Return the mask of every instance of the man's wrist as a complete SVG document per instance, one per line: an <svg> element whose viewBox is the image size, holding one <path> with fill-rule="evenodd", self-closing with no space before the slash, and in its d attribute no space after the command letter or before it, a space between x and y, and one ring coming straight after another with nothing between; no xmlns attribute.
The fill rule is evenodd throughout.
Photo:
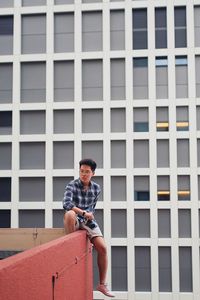
<svg viewBox="0 0 200 300"><path fill-rule="evenodd" d="M87 211L83 211L82 214L83 218L85 216L86 212Z"/></svg>

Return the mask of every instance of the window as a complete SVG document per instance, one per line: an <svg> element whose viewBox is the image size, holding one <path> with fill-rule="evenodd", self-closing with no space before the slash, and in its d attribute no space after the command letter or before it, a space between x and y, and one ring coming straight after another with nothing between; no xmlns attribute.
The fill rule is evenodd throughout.
<svg viewBox="0 0 200 300"><path fill-rule="evenodd" d="M170 209L158 209L158 238L170 238L171 236L171 220Z"/></svg>
<svg viewBox="0 0 200 300"><path fill-rule="evenodd" d="M1 104L6 103L11 103L12 101L12 95L13 77L13 67L11 63L0 63L0 102Z"/></svg>
<svg viewBox="0 0 200 300"><path fill-rule="evenodd" d="M179 234L179 238L191 238L191 210L189 209L179 209L178 212L178 224Z"/></svg>
<svg viewBox="0 0 200 300"><path fill-rule="evenodd" d="M141 108L134 108L133 111L133 117L134 123L133 128L134 132L148 132L149 130L149 123L148 108L143 107Z"/></svg>
<svg viewBox="0 0 200 300"><path fill-rule="evenodd" d="M111 249L111 254L112 276L112 289L116 291L127 291L128 286L127 269L128 268L127 263L127 247L123 246L112 246ZM119 258L120 256L120 260Z"/></svg>
<svg viewBox="0 0 200 300"><path fill-rule="evenodd" d="M176 67L175 71L176 75L176 98L187 98L188 96L188 74L187 57L185 56L176 56L175 63L176 61Z"/></svg>
<svg viewBox="0 0 200 300"><path fill-rule="evenodd" d="M88 12L82 12L82 51L101 51L102 49L102 12L100 11L90 11Z"/></svg>
<svg viewBox="0 0 200 300"><path fill-rule="evenodd" d="M147 49L148 45L147 36L147 9L134 9L133 12L133 49Z"/></svg>
<svg viewBox="0 0 200 300"><path fill-rule="evenodd" d="M191 292L193 291L192 280L192 251L191 247L179 247L179 280L180 292Z"/></svg>
<svg viewBox="0 0 200 300"><path fill-rule="evenodd" d="M111 212L111 234L112 238L126 238L127 236L127 223L126 210L124 209L112 209ZM119 221L120 219L120 223Z"/></svg>
<svg viewBox="0 0 200 300"><path fill-rule="evenodd" d="M82 63L82 100L85 101L92 101L103 100L103 69L102 60L83 60Z"/></svg>
<svg viewBox="0 0 200 300"><path fill-rule="evenodd" d="M12 111L0 111L0 133L1 135L6 134L12 134Z"/></svg>
<svg viewBox="0 0 200 300"><path fill-rule="evenodd" d="M45 178L43 177L20 177L19 180L19 201L24 202L44 202L45 200Z"/></svg>
<svg viewBox="0 0 200 300"><path fill-rule="evenodd" d="M44 169L45 167L45 143L43 142L21 142L20 145L20 169Z"/></svg>
<svg viewBox="0 0 200 300"><path fill-rule="evenodd" d="M11 178L9 177L0 177L0 202L11 202Z"/></svg>
<svg viewBox="0 0 200 300"><path fill-rule="evenodd" d="M170 179L169 175L158 175L157 178L157 193L158 201L169 201L170 199Z"/></svg>
<svg viewBox="0 0 200 300"><path fill-rule="evenodd" d="M110 117L111 123L111 132L125 132L126 128L126 113L125 108L111 108L111 119Z"/></svg>
<svg viewBox="0 0 200 300"><path fill-rule="evenodd" d="M93 157L93 159L97 162L98 168L103 168L103 141L82 141L82 157Z"/></svg>
<svg viewBox="0 0 200 300"><path fill-rule="evenodd" d="M126 201L126 193L127 195L126 188L126 177L124 176L111 176L111 201Z"/></svg>
<svg viewBox="0 0 200 300"><path fill-rule="evenodd" d="M199 168L200 165L200 139L197 139L197 164Z"/></svg>
<svg viewBox="0 0 200 300"><path fill-rule="evenodd" d="M168 107L157 107L156 110L156 127L157 131L168 131L169 129L169 120L168 111Z"/></svg>
<svg viewBox="0 0 200 300"><path fill-rule="evenodd" d="M22 53L24 54L37 53L42 53L46 52L46 15L42 15L37 14L39 15L23 15L22 18Z"/></svg>
<svg viewBox="0 0 200 300"><path fill-rule="evenodd" d="M121 50L125 49L125 17L124 10L111 10L110 13L110 50Z"/></svg>
<svg viewBox="0 0 200 300"><path fill-rule="evenodd" d="M135 290L136 292L147 291L151 291L151 254L150 247L146 246L136 246L135 249Z"/></svg>
<svg viewBox="0 0 200 300"><path fill-rule="evenodd" d="M147 176L134 176L134 200L137 201L149 201L150 199L149 182L149 177Z"/></svg>
<svg viewBox="0 0 200 300"><path fill-rule="evenodd" d="M54 64L54 101L57 102L61 102L74 101L74 61L55 61Z"/></svg>
<svg viewBox="0 0 200 300"><path fill-rule="evenodd" d="M70 4L74 3L74 0L54 0L54 2L56 5L61 4Z"/></svg>
<svg viewBox="0 0 200 300"><path fill-rule="evenodd" d="M200 6L194 6L194 25L195 41L195 47L200 47Z"/></svg>
<svg viewBox="0 0 200 300"><path fill-rule="evenodd" d="M133 61L133 98L136 99L147 99L148 97L148 58L134 58ZM142 78L143 80L140 79Z"/></svg>
<svg viewBox="0 0 200 300"><path fill-rule="evenodd" d="M21 102L45 102L46 100L46 64L43 62L23 62L21 65Z"/></svg>
<svg viewBox="0 0 200 300"><path fill-rule="evenodd" d="M20 134L45 134L46 126L45 121L45 111L21 111L20 114Z"/></svg>
<svg viewBox="0 0 200 300"><path fill-rule="evenodd" d="M148 168L149 166L149 140L134 140L133 145L134 143L134 168Z"/></svg>
<svg viewBox="0 0 200 300"><path fill-rule="evenodd" d="M0 228L10 228L11 226L11 212L12 211L8 210L1 209L0 212Z"/></svg>
<svg viewBox="0 0 200 300"><path fill-rule="evenodd" d="M19 228L44 228L45 226L45 211L43 210L19 210Z"/></svg>
<svg viewBox="0 0 200 300"><path fill-rule="evenodd" d="M61 209L54 209L53 212L53 228L62 228L63 226L63 210Z"/></svg>
<svg viewBox="0 0 200 300"><path fill-rule="evenodd" d="M74 50L74 14L72 13L56 13L54 16L54 50L56 53L67 52L73 52Z"/></svg>
<svg viewBox="0 0 200 300"><path fill-rule="evenodd" d="M186 18L186 8L185 6L181 6L179 7L175 7L174 10L174 15L175 33L175 48L186 47L187 47L187 35Z"/></svg>
<svg viewBox="0 0 200 300"><path fill-rule="evenodd" d="M46 0L22 0L22 5L25 6L33 6L46 5Z"/></svg>
<svg viewBox="0 0 200 300"><path fill-rule="evenodd" d="M103 110L101 109L83 109L82 112L82 132L85 133L102 133L103 131Z"/></svg>
<svg viewBox="0 0 200 300"><path fill-rule="evenodd" d="M177 167L189 167L190 165L190 160L189 143L189 139L177 139Z"/></svg>
<svg viewBox="0 0 200 300"><path fill-rule="evenodd" d="M167 99L168 97L168 61L167 57L156 57L156 98L159 99Z"/></svg>
<svg viewBox="0 0 200 300"><path fill-rule="evenodd" d="M170 162L169 145L169 140L167 139L157 139L157 167L160 168L167 168L170 166Z"/></svg>
<svg viewBox="0 0 200 300"><path fill-rule="evenodd" d="M195 77L196 81L196 97L200 97L200 55L196 55L195 58L195 73L196 77L195 75L196 79Z"/></svg>
<svg viewBox="0 0 200 300"><path fill-rule="evenodd" d="M13 7L13 4L14 0L1 0L0 3L0 7L4 8L5 7Z"/></svg>
<svg viewBox="0 0 200 300"><path fill-rule="evenodd" d="M120 140L115 140L111 141L111 168L126 168L126 141Z"/></svg>
<svg viewBox="0 0 200 300"><path fill-rule="evenodd" d="M189 201L190 199L190 176L188 175L178 175L178 200L181 201Z"/></svg>
<svg viewBox="0 0 200 300"><path fill-rule="evenodd" d="M1 15L0 18L0 55L11 55L13 52L13 16L7 16Z"/></svg>
<svg viewBox="0 0 200 300"><path fill-rule="evenodd" d="M53 144L53 168L56 169L73 169L74 167L74 142L72 141L54 141Z"/></svg>
<svg viewBox="0 0 200 300"><path fill-rule="evenodd" d="M111 100L121 100L125 99L125 59L111 59Z"/></svg>
<svg viewBox="0 0 200 300"><path fill-rule="evenodd" d="M0 143L0 170L10 170L12 167L12 143L6 142L8 143Z"/></svg>
<svg viewBox="0 0 200 300"><path fill-rule="evenodd" d="M66 177L53 177L53 201L61 201L61 194L63 194L66 186L66 185L75 178L71 177L68 177L68 176Z"/></svg>
<svg viewBox="0 0 200 300"><path fill-rule="evenodd" d="M74 133L74 110L69 109L65 110L54 110L53 115L54 113L54 133L57 134Z"/></svg>
<svg viewBox="0 0 200 300"><path fill-rule="evenodd" d="M176 108L176 123L177 131L188 131L189 129L189 122L188 107L186 106L180 106Z"/></svg>
<svg viewBox="0 0 200 300"><path fill-rule="evenodd" d="M171 292L172 290L172 273L171 254L171 248L169 247L158 247L158 256L159 274L159 291L162 292Z"/></svg>
<svg viewBox="0 0 200 300"><path fill-rule="evenodd" d="M200 130L200 106L196 106L196 124L197 130Z"/></svg>
<svg viewBox="0 0 200 300"><path fill-rule="evenodd" d="M134 232L135 238L150 238L150 210L148 209L135 209L134 212Z"/></svg>
<svg viewBox="0 0 200 300"><path fill-rule="evenodd" d="M166 8L164 7L160 8L155 8L155 48L167 48L167 25Z"/></svg>

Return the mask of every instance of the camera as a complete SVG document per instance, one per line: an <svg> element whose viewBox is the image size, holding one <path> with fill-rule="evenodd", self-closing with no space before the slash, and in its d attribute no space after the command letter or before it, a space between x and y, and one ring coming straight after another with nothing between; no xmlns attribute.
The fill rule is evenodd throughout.
<svg viewBox="0 0 200 300"><path fill-rule="evenodd" d="M92 220L86 220L88 221L84 224L87 226L91 229L93 229L97 226L95 222Z"/></svg>

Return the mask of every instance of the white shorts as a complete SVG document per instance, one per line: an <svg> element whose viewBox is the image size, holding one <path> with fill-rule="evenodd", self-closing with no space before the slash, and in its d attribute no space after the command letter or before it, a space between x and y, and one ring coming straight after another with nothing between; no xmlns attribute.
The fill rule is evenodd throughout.
<svg viewBox="0 0 200 300"><path fill-rule="evenodd" d="M91 241L94 237L102 236L101 237L103 236L101 231L97 223L95 222L97 226L96 227L92 229L87 226L86 225L84 222L80 222L78 219L77 217L76 230L82 229L80 230L86 230L87 232L88 237Z"/></svg>

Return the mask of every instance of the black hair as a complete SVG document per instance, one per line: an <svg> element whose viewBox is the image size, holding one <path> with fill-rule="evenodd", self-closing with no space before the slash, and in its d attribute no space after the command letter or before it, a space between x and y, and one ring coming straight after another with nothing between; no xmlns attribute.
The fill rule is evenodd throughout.
<svg viewBox="0 0 200 300"><path fill-rule="evenodd" d="M90 166L90 167L92 171L93 172L94 172L97 166L96 162L94 160L90 159L82 159L79 163L80 168L83 164L84 165Z"/></svg>

